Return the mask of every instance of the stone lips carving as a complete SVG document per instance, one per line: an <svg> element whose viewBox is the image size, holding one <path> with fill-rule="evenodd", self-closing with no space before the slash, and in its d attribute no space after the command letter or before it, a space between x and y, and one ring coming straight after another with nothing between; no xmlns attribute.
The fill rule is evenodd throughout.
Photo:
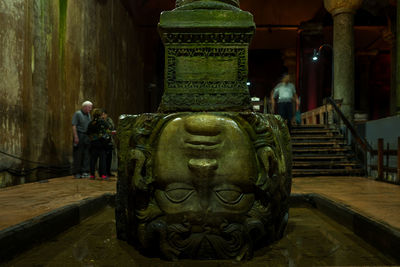
<svg viewBox="0 0 400 267"><path fill-rule="evenodd" d="M119 164L116 203L117 234L119 238L134 242L146 253L161 254L168 259L186 258L205 259L223 258L240 260L251 257L255 248L281 238L288 219L288 202L291 184L291 150L289 133L280 117L250 112L219 112L197 113L184 112L169 114L145 114L121 118L119 125Z"/></svg>

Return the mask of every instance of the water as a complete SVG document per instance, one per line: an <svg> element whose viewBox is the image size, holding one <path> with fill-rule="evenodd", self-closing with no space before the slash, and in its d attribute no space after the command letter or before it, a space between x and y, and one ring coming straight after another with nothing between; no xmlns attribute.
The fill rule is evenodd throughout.
<svg viewBox="0 0 400 267"><path fill-rule="evenodd" d="M141 266L155 266L172 267L188 266L192 267L203 266L274 266L311 266L366 265L370 266L379 265L392 265L396 262L385 256L373 247L348 230L314 208L308 207L295 207L290 209L290 217L288 227L284 238L270 246L256 251L253 260L246 262L239 262L223 260L205 261L184 260L177 262L170 262L155 258L147 258L138 253L133 247L116 238L114 212L114 208L106 207L103 211L89 218L50 241L37 246L9 262L4 266Z"/></svg>

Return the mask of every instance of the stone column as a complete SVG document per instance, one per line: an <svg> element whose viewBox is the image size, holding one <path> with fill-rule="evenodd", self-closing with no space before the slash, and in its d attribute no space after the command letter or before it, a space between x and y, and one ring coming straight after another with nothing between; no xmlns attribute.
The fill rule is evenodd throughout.
<svg viewBox="0 0 400 267"><path fill-rule="evenodd" d="M396 113L396 80L396 72L397 66L396 57L397 59L396 52L396 35L395 37L396 26L390 23L388 27L382 31L382 39L390 46L391 58L391 78L390 89L391 87L390 94L390 115L395 115Z"/></svg>
<svg viewBox="0 0 400 267"><path fill-rule="evenodd" d="M334 99L343 99L341 108L346 117L352 121L354 112L354 33L354 14L361 4L363 0L324 0L324 5L328 12L332 14L334 23L333 28L333 47L334 69Z"/></svg>
<svg viewBox="0 0 400 267"><path fill-rule="evenodd" d="M397 0L397 14L396 33L396 82L396 114L400 116L400 51L400 4L400 0Z"/></svg>

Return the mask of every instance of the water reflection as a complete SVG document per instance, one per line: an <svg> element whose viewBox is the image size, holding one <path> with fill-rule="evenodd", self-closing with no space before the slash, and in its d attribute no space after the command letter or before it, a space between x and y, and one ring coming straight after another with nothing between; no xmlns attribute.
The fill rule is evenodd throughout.
<svg viewBox="0 0 400 267"><path fill-rule="evenodd" d="M131 246L117 239L115 231L114 209L108 206L100 213L86 220L78 226L74 227L52 240L34 248L6 264L6 266L141 266L161 266L165 267L172 266L176 267L183 266L195 267L200 266L311 266L366 265L391 265L395 263L392 259L386 257L347 229L332 220L317 210L307 207L299 207L291 208L289 222L284 238L268 247L256 250L253 260L242 263L231 261L202 261L184 260L177 262L170 262L157 258L148 258L142 255Z"/></svg>

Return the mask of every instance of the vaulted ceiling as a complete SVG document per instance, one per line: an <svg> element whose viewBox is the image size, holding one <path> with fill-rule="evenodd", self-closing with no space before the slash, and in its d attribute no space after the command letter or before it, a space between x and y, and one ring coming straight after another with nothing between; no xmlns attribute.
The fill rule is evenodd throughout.
<svg viewBox="0 0 400 267"><path fill-rule="evenodd" d="M325 39L324 42L330 42L332 31L330 14L324 9L323 0L303 0L299 1L289 0L240 0L241 9L249 12L253 14L257 29L250 48L253 49L282 49L295 47L299 29L316 28ZM366 50L379 49L389 49L387 42L383 41L382 33L388 23L386 17L390 17L390 6L396 2L392 0L364 0L362 8L357 12L355 33L356 39L356 49ZM175 0L121 0L124 2L138 26L148 28L155 28L159 20L160 12L167 10L172 10L175 6Z"/></svg>

